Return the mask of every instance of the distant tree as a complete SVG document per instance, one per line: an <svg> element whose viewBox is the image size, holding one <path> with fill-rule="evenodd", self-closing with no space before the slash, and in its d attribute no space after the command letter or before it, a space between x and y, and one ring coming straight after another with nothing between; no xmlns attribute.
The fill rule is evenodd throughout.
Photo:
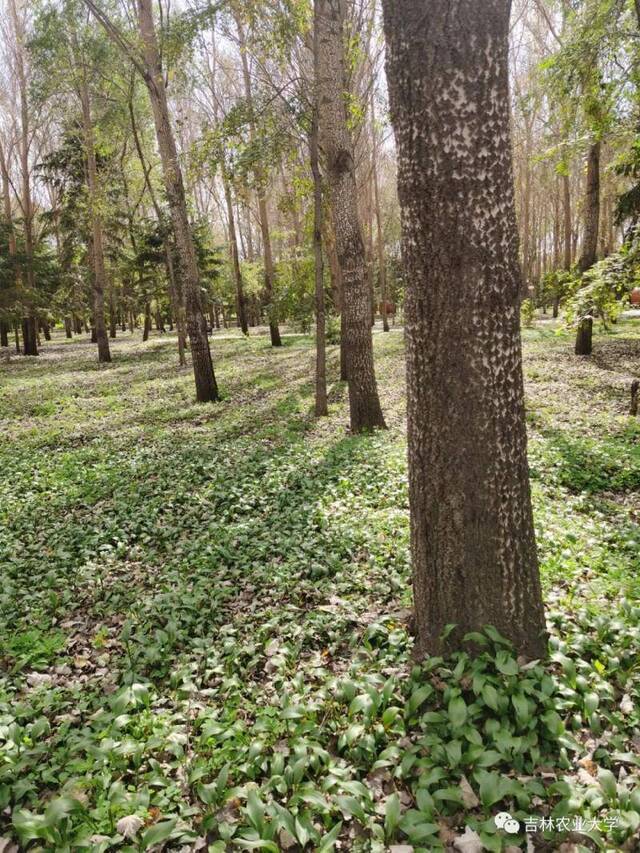
<svg viewBox="0 0 640 853"><path fill-rule="evenodd" d="M351 430L355 433L385 425L378 394L374 368L371 326L371 296L366 273L364 240L358 211L353 144L349 129L346 100L343 2L339 0L315 0L314 26L317 30L318 46L317 81L319 105L318 113L320 146L324 159L332 209L336 247L341 269L345 331L346 366L349 391Z"/></svg>
<svg viewBox="0 0 640 853"><path fill-rule="evenodd" d="M136 3L138 34L141 48L140 52L105 12L99 3L88 0L83 1L124 55L134 66L146 84L152 108L165 189L169 207L176 251L179 260L178 269L186 311L186 325L190 343L197 398L199 402L216 401L219 397L211 356L203 307L196 251L190 224L182 170L178 156L176 141L169 110L163 64L154 20L152 0L140 0Z"/></svg>
<svg viewBox="0 0 640 853"><path fill-rule="evenodd" d="M383 0L392 122L398 150L398 189L402 211L404 260L406 267L406 325L411 536L417 652L421 655L463 644L465 635L490 623L512 640L518 652L536 659L545 653L545 629L528 476L518 305L521 285L512 173L508 81L509 0L463 1L431 0L427 15L423 0ZM443 641L448 625L456 625Z"/></svg>

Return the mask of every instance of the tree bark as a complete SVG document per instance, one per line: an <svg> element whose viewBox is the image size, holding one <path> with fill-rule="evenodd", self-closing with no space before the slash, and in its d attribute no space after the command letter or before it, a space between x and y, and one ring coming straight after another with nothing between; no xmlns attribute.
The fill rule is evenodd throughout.
<svg viewBox="0 0 640 853"><path fill-rule="evenodd" d="M587 161L587 170L584 209L584 231L582 251L578 264L579 273L587 271L597 260L600 209L600 154L601 144L598 139L590 146ZM575 346L575 355L590 355L592 351L592 343L593 321L592 317L586 316L580 322L577 330Z"/></svg>
<svg viewBox="0 0 640 853"><path fill-rule="evenodd" d="M522 654L536 659L545 652L545 629L528 476L518 297L522 286L512 175L508 80L509 0L431 0L427 17L423 0L383 0L391 113L398 153L398 185L403 227L403 254L406 270L406 323L409 468L412 553L417 656L460 646L466 633L492 623ZM448 624L457 626L445 641L441 635Z"/></svg>
<svg viewBox="0 0 640 853"><path fill-rule="evenodd" d="M357 192L354 169L353 145L348 128L344 94L345 84L342 0L315 0L315 26L318 32L319 52L318 71L319 127L320 143L325 159L335 230L336 246L342 274L345 344L349 393L351 430L355 433L385 425L379 400L374 368L371 326L371 304L366 272L364 243L357 207Z"/></svg>
<svg viewBox="0 0 640 853"><path fill-rule="evenodd" d="M24 242L24 258L23 271L26 288L26 308L29 313L23 324L23 351L25 355L38 355L37 326L32 304L36 286L34 267L33 217L29 160L31 137L28 97L28 82L24 63L25 41L24 23L19 14L15 0L10 1L10 13L14 29L15 43L15 56L20 102L20 121L19 150L21 177L21 196L20 203L22 211Z"/></svg>
<svg viewBox="0 0 640 853"><path fill-rule="evenodd" d="M244 335L248 335L248 327L246 305L246 300L244 292L241 270L239 260L235 221L230 186L226 175L223 175L223 182L228 221L229 237L229 249L236 290L236 303L238 319L238 323Z"/></svg>
<svg viewBox="0 0 640 853"><path fill-rule="evenodd" d="M255 167L257 201L261 232L264 264L264 288L268 314L271 342L272 346L277 347L282 346L278 317L277 301L274 287L275 283L275 272L272 251L270 229L266 193L266 175L261 165L257 163ZM255 131L255 117L251 81L247 56L246 41L244 30L240 17L236 13L235 18L238 34L245 92L249 116L250 137L253 138Z"/></svg>
<svg viewBox="0 0 640 853"><path fill-rule="evenodd" d="M318 124L318 96L317 89L319 54L318 31L314 27L313 42L315 87L313 102L313 116L309 142L310 162L313 179L314 195L313 247L314 251L316 335L315 416L328 416L326 372L326 346L324 280L324 272L322 246L323 209L322 182L319 161Z"/></svg>
<svg viewBox="0 0 640 853"><path fill-rule="evenodd" d="M196 398L200 403L219 400L218 388L213 368L202 303L196 253L189 221L182 173L178 158L173 130L171 126L160 55L153 19L152 0L137 0L138 10L138 21L145 62L145 79L151 102L165 188L170 211L176 249L179 260L178 272L186 310L186 325L189 338L196 389Z"/></svg>
<svg viewBox="0 0 640 853"><path fill-rule="evenodd" d="M92 120L90 96L84 70L81 71L79 92L81 101L89 209L89 214L91 225L91 245L94 330L98 349L98 362L109 363L111 358L105 320L104 295L106 284L106 274L104 258L102 218L100 211L100 196L95 149L94 129Z"/></svg>
<svg viewBox="0 0 640 853"><path fill-rule="evenodd" d="M372 176L374 195L374 204L377 232L378 269L381 303L381 313L384 332L389 332L387 305L387 296L384 241L379 193L378 172L378 161L379 157L377 131L375 124L375 104L372 90L371 99L372 143Z"/></svg>
<svg viewBox="0 0 640 853"><path fill-rule="evenodd" d="M564 229L564 270L571 270L572 258L572 233L571 210L570 183L569 173L562 175L563 189L563 207Z"/></svg>

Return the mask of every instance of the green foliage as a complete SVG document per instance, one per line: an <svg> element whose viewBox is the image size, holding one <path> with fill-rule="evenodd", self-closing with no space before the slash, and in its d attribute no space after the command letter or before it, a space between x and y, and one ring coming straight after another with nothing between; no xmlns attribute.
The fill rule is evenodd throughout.
<svg viewBox="0 0 640 853"><path fill-rule="evenodd" d="M587 317L599 318L605 327L619 316L625 306L625 298L635 284L640 269L637 242L632 247L626 246L621 251L614 253L599 261L580 277L576 277L568 287L574 291L566 301L566 319L569 324L576 325L583 319Z"/></svg>
<svg viewBox="0 0 640 853"><path fill-rule="evenodd" d="M520 308L521 323L526 328L532 327L535 319L535 306L533 300L529 299L526 299L522 301Z"/></svg>
<svg viewBox="0 0 640 853"><path fill-rule="evenodd" d="M525 839L498 832L492 816L506 809L521 822L528 814L592 818L603 850L636 843L638 801L636 735L640 720L640 617L637 560L638 527L622 503L638 489L637 431L603 413L609 398L593 391L593 410L575 412L576 390L565 337L525 330L525 364L540 375L529 387L535 511L552 640L549 662L524 664L492 628L470 637L471 651L414 665L403 608L409 603L409 542L405 448L401 429L362 438L344 436L344 389L332 401L331 429L318 429L309 413L314 395L306 366L314 354L312 340L290 337L277 353L260 337L216 341L217 368L229 398L207 412L191 402L190 378L173 370L175 340L142 355L133 343L118 349L112 371L99 370L82 346L66 347L59 362L2 365L2 406L12 419L0 442L1 553L0 632L3 666L0 678L0 834L26 845L62 850L181 848L205 838L211 849L281 849L293 839L300 849L374 851L402 842L423 851L444 850L441 827L473 828L490 851ZM401 420L397 390L404 372L400 334L374 336L384 406ZM619 323L607 345L634 348L633 328ZM567 834L545 832L545 844L557 850ZM337 349L329 348L329 376L337 378ZM547 371L560 386L549 400ZM587 481L580 472L591 465L599 476ZM614 359L626 371L624 349ZM577 447L588 428L591 444Z"/></svg>

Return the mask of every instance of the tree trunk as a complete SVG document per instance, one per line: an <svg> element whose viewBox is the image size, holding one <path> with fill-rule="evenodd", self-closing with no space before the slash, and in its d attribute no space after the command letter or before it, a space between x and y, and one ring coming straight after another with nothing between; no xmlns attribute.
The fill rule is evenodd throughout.
<svg viewBox="0 0 640 853"><path fill-rule="evenodd" d="M28 98L29 86L25 68L25 37L24 20L18 13L16 0L10 0L10 13L13 25L15 38L15 50L14 55L20 99L19 152L21 179L21 205L23 225L24 249L23 273L26 287L26 300L23 294L27 312L32 313L36 286L34 266L33 211L31 192L31 182L29 156L32 139ZM38 355L37 324L35 315L27 318L28 335L23 335L24 355Z"/></svg>
<svg viewBox="0 0 640 853"><path fill-rule="evenodd" d="M268 313L271 342L272 346L277 347L282 345L279 328L277 302L274 286L275 282L275 274L272 251L266 192L266 175L258 160L254 168L256 177L258 209L263 248L264 268L264 287ZM240 17L236 14L235 18L238 33L246 101L248 109L250 138L253 139L255 128L253 98L244 31Z"/></svg>
<svg viewBox="0 0 640 853"><path fill-rule="evenodd" d="M328 215L324 219L324 244L329 262L335 310L340 314L340 381L347 381L346 352L346 332L344 320L344 307L342 273L336 247L334 227Z"/></svg>
<svg viewBox="0 0 640 853"><path fill-rule="evenodd" d="M117 314L114 295L113 288L113 284L110 290L110 307L109 316L110 326L109 337L112 339L116 339L117 335Z"/></svg>
<svg viewBox="0 0 640 853"><path fill-rule="evenodd" d="M65 333L66 339L72 339L72 323L71 318L67 316L64 319Z"/></svg>
<svg viewBox="0 0 640 853"><path fill-rule="evenodd" d="M23 319L22 323L23 343L23 355L38 356L37 335L36 317L30 316Z"/></svg>
<svg viewBox="0 0 640 853"><path fill-rule="evenodd" d="M226 176L223 176L223 182L228 221L229 239L229 249L235 284L236 294L236 303L238 320L238 324L241 329L243 334L248 335L248 329L246 303L243 286L242 275L239 261L235 222L231 193L229 182Z"/></svg>
<svg viewBox="0 0 640 853"><path fill-rule="evenodd" d="M150 305L148 301L145 302L144 318L143 337L142 339L145 343L149 338L151 327L151 312Z"/></svg>
<svg viewBox="0 0 640 853"><path fill-rule="evenodd" d="M9 325L4 321L0 321L0 346L5 348L9 346L9 339L8 335L9 331Z"/></svg>
<svg viewBox="0 0 640 853"><path fill-rule="evenodd" d="M581 274L586 271L597 261L600 207L600 152L601 144L599 140L591 145L588 153L585 200L584 205L584 230L582 252L577 265ZM591 316L586 316L580 322L577 330L575 346L575 355L590 355L592 351L593 320Z"/></svg>
<svg viewBox="0 0 640 853"><path fill-rule="evenodd" d="M563 191L563 206L564 228L564 267L567 271L571 269L572 259L572 232L571 211L570 184L569 173L562 175Z"/></svg>
<svg viewBox="0 0 640 853"><path fill-rule="evenodd" d="M517 652L536 659L545 653L545 629L528 476L519 315L521 278L512 176L508 81L509 0L457 0L431 0L427 18L423 0L383 0L391 113L398 152L398 185L403 227L403 255L406 268L406 319L408 426L411 534L417 655L438 654L444 648L462 646L464 634L491 623L515 644ZM449 623L456 626L445 642L442 632Z"/></svg>
<svg viewBox="0 0 640 853"><path fill-rule="evenodd" d="M98 180L93 123L92 121L90 97L84 70L83 69L80 84L80 94L82 110L88 196L89 215L91 226L92 286L93 294L93 307L94 321L93 326L98 347L98 362L107 363L111 361L110 350L105 321L104 298L106 279L103 244L102 216L100 211L101 203Z"/></svg>
<svg viewBox="0 0 640 853"><path fill-rule="evenodd" d="M601 145L600 141L596 141L589 148L587 163L586 187L584 207L584 231L582 251L578 264L579 270L582 274L591 267L597 259L600 207L600 151Z"/></svg>
<svg viewBox="0 0 640 853"><path fill-rule="evenodd" d="M179 259L178 270L186 311L186 325L190 343L196 390L196 397L199 402L217 401L219 397L211 356L202 304L196 253L189 221L182 172L178 158L173 130L171 126L160 56L153 19L152 0L138 0L138 21L145 62L145 81L150 96L165 188L170 211L177 254Z"/></svg>
<svg viewBox="0 0 640 853"><path fill-rule="evenodd" d="M371 102L372 136L372 177L374 193L374 203L377 233L378 270L381 302L381 313L384 332L389 332L387 305L387 296L384 241L379 193L378 174L378 145L377 130L375 124L375 102L372 90Z"/></svg>
<svg viewBox="0 0 640 853"><path fill-rule="evenodd" d="M349 392L351 430L355 433L385 425L378 396L373 357L370 297L366 274L364 244L357 206L357 191L354 170L353 145L348 128L344 94L345 87L342 0L315 0L315 25L318 31L319 57L318 66L319 130L321 146L325 157L335 229L336 247L341 267L343 288L343 314L345 329L345 343Z"/></svg>
<svg viewBox="0 0 640 853"><path fill-rule="evenodd" d="M315 286L316 340L315 412L316 417L328 415L326 372L326 347L324 281L324 273L322 247L323 206L322 183L319 161L318 130L318 95L316 86L313 101L313 116L309 142L310 162L313 179L314 193L314 212L313 235ZM318 47L318 30L314 27L313 42L314 66L314 79L317 85L319 56Z"/></svg>

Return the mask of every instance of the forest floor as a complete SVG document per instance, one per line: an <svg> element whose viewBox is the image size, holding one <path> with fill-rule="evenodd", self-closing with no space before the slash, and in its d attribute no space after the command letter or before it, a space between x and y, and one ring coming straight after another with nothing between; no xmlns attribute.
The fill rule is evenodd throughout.
<svg viewBox="0 0 640 853"><path fill-rule="evenodd" d="M640 321L628 321L597 335L592 359L573 357L571 337L546 323L524 332L531 475L552 653L548 663L521 666L500 637L488 629L484 654L472 660L463 655L412 666L407 621L410 593L404 417L403 340L399 331L374 335L378 378L389 431L363 437L349 437L345 386L337 382L337 347L330 348L330 417L313 420L313 343L307 336L287 336L281 350L272 350L264 336L213 335L213 352L224 401L207 407L193 403L192 371L176 367L175 339L156 335L146 344L126 334L112 343L113 365L99 366L90 343L47 342L38 358L13 357L0 374L0 850L282 850L427 851L640 849L640 420L627 416L630 382L640 367ZM505 823L493 816L506 810L521 824Z"/></svg>

